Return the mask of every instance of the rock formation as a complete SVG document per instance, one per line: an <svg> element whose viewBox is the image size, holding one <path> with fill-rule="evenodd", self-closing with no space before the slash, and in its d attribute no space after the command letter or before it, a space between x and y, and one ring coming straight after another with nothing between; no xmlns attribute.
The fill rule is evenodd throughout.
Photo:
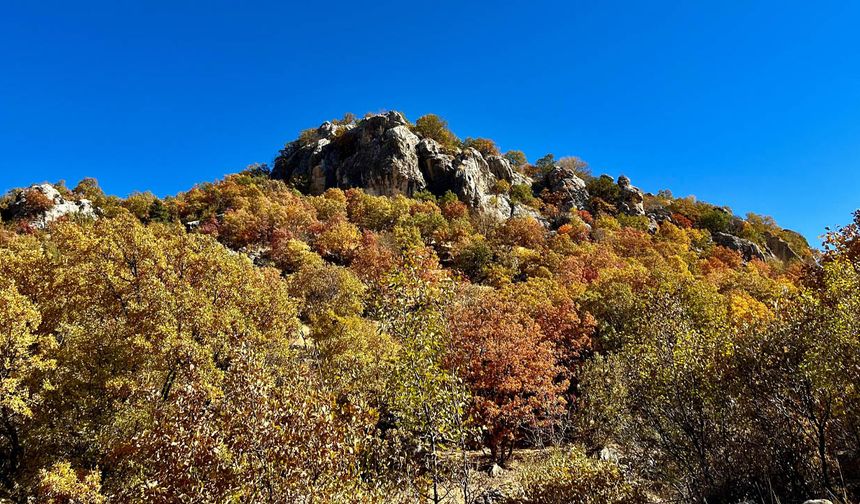
<svg viewBox="0 0 860 504"><path fill-rule="evenodd" d="M641 216L645 215L644 202L644 194L639 188L632 186L629 178L623 175L618 177L617 182L621 193L619 209L626 214L634 216Z"/></svg>
<svg viewBox="0 0 860 504"><path fill-rule="evenodd" d="M788 242L781 238L770 233L765 233L765 240L768 248L776 257L785 262L793 260L801 259L799 255L792 248Z"/></svg>
<svg viewBox="0 0 860 504"><path fill-rule="evenodd" d="M564 211L568 211L573 208L582 209L587 208L590 198L589 194L586 188L586 183L580 178L576 174L572 169L560 166L556 166L546 174L542 182L547 189L559 196L561 205L560 210Z"/></svg>
<svg viewBox="0 0 860 504"><path fill-rule="evenodd" d="M29 190L21 191L17 194L15 201L8 208L8 217L27 219L30 225L36 228L44 228L51 222L68 215L76 214L90 218L96 218L96 211L92 204L89 200L83 199L76 201L65 199L55 187L50 184L45 183L31 186ZM49 204L47 207L34 213L28 199L28 194L33 195L32 190L42 194Z"/></svg>
<svg viewBox="0 0 860 504"><path fill-rule="evenodd" d="M434 139L421 137L400 112L386 112L348 123L326 122L316 129L304 132L299 139L288 144L276 159L271 175L312 194L320 194L329 188L360 188L370 194L379 195L413 194L424 189L438 196L450 191L473 210L500 220L515 217L533 217L547 227L559 226L568 220L566 213L576 209L590 211L595 214L605 212L647 217L647 231L657 233L660 223L675 220L669 208L657 206L645 210L645 194L623 175L614 180L602 175L599 184L607 194L590 195L589 186L571 167L556 165L532 179L513 169L508 159L499 155L485 155L473 148L446 148ZM770 234L765 236L765 243L758 244L731 233L713 233L714 243L738 251L746 260L776 258L786 261L801 258L782 237ZM535 195L549 193L549 201L561 212L550 222L534 208L512 200L509 195L499 191L499 181L530 187ZM745 221L734 216L730 229L740 229ZM714 207L730 215L730 209Z"/></svg>
<svg viewBox="0 0 860 504"><path fill-rule="evenodd" d="M311 139L297 140L287 145L276 159L272 176L290 181L314 194L318 194L330 187L360 187L369 193L378 195L411 194L426 187L426 183L418 167L416 147L420 140L408 127L408 122L400 113L391 112L367 118L356 124L340 125L326 122L317 129Z"/></svg>
<svg viewBox="0 0 860 504"><path fill-rule="evenodd" d="M450 190L471 207L500 219L509 218L513 211L508 195L493 193L498 180L514 183L517 177L507 159L500 156L489 156L485 159L477 150L470 148L448 152L432 139L420 137L410 129L408 121L397 111L368 117L353 124L325 123L312 133L287 145L276 159L272 173L273 177L291 182L313 194L319 194L331 187L347 188L359 187L374 195L412 194L425 188L438 196Z"/></svg>
<svg viewBox="0 0 860 504"><path fill-rule="evenodd" d="M764 250L755 243L749 240L726 233L720 232L716 232L712 234L713 241L717 244L736 251L740 253L744 259L748 261L754 259L765 260L771 256L770 250Z"/></svg>

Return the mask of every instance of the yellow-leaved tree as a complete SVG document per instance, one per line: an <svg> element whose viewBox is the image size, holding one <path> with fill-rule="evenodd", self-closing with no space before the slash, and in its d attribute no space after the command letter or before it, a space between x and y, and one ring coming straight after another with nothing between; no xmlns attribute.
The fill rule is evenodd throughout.
<svg viewBox="0 0 860 504"><path fill-rule="evenodd" d="M340 405L290 347L298 329L297 307L279 270L255 267L247 257L231 252L207 235L186 233L180 226L154 223L147 226L122 209L115 217L87 223L60 222L44 235L13 235L0 243L0 316L13 352L4 361L2 408L16 430L3 437L3 449L14 456L5 458L3 496L22 499L48 488L55 492L78 483L93 487L97 481L108 500L159 502L229 500L275 502L289 495L299 499L360 493L356 462L364 433L363 412ZM78 481L67 476L77 474L97 474ZM342 414L355 421L341 421Z"/></svg>

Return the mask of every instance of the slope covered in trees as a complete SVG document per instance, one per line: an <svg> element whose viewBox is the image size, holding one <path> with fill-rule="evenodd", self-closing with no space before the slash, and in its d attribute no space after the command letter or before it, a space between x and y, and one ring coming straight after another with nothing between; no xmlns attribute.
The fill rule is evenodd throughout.
<svg viewBox="0 0 860 504"><path fill-rule="evenodd" d="M502 154L490 139L458 139L439 118L425 116L401 131L438 143L456 173L504 159L512 172L494 168L490 195L473 195L452 175L451 191L435 191L427 166L415 157L425 187L404 183L405 192L377 195L380 186L352 187L349 178L290 179L283 160L322 139L311 129L281 152L278 179L262 165L162 200L144 192L122 199L105 195L91 179L70 190L59 184L12 191L0 205L0 497L19 502L474 502L791 502L815 496L854 503L860 478L860 332L860 220L829 234L822 253L765 217L738 218L723 208L685 198L639 193L627 180L591 176L582 160L547 156L531 165L519 151ZM345 141L325 157L328 171L406 157L359 153ZM328 129L340 137L363 126L349 116ZM494 463L510 470L503 486L484 474ZM511 210L500 218L496 211L502 198Z"/></svg>

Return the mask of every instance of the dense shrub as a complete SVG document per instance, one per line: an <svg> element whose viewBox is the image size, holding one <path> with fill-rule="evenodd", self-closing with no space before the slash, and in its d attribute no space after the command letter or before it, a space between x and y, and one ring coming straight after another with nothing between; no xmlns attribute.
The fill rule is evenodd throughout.
<svg viewBox="0 0 860 504"><path fill-rule="evenodd" d="M649 225L649 221L648 217L644 216L631 216L624 214L620 214L616 216L617 220L622 227L629 227L643 231L648 231Z"/></svg>
<svg viewBox="0 0 860 504"><path fill-rule="evenodd" d="M54 201L37 188L30 188L23 191L24 205L24 213L27 215L37 214L46 211L54 206Z"/></svg>
<svg viewBox="0 0 860 504"><path fill-rule="evenodd" d="M459 246L454 252L454 263L455 267L466 275L466 276L474 281L481 281L486 277L487 269L492 262L494 256L493 249L485 240L478 238L470 241Z"/></svg>
<svg viewBox="0 0 860 504"><path fill-rule="evenodd" d="M640 488L634 483L626 479L618 465L608 461L595 460L587 457L581 448L573 447L566 449L553 449L543 456L530 461L517 478L522 491L505 502L511 504L644 504L648 501Z"/></svg>
<svg viewBox="0 0 860 504"><path fill-rule="evenodd" d="M502 464L510 457L514 444L526 429L534 429L545 425L562 412L565 404L562 395L567 383L557 381L560 372L553 342L543 333L540 327L521 305L499 296L483 295L473 301L457 307L451 313L449 319L453 339L447 365L457 370L472 395L472 413L485 432L484 440L493 460Z"/></svg>
<svg viewBox="0 0 860 504"><path fill-rule="evenodd" d="M519 168L528 163L526 155L522 151L518 150L510 150L505 153L504 156L511 164L515 168Z"/></svg>
<svg viewBox="0 0 860 504"><path fill-rule="evenodd" d="M468 137L463 143L463 148L473 148L482 154L484 158L491 156L496 156L500 155L498 147L493 140L484 138L474 138Z"/></svg>
<svg viewBox="0 0 860 504"><path fill-rule="evenodd" d="M533 194L531 186L524 184L513 184L509 191L511 201L531 206L535 206L537 204L538 200Z"/></svg>
<svg viewBox="0 0 860 504"><path fill-rule="evenodd" d="M414 130L423 137L432 139L436 141L446 149L450 150L454 150L460 146L460 141L448 128L447 122L434 114L427 114L417 119Z"/></svg>
<svg viewBox="0 0 860 504"><path fill-rule="evenodd" d="M586 187L590 195L593 199L598 198L611 205L615 205L619 201L621 193L620 189L613 179L607 175L602 175L595 178L589 178L586 182Z"/></svg>
<svg viewBox="0 0 860 504"><path fill-rule="evenodd" d="M729 232L732 224L732 214L720 208L712 208L703 212L699 218L698 221L699 226L712 232Z"/></svg>

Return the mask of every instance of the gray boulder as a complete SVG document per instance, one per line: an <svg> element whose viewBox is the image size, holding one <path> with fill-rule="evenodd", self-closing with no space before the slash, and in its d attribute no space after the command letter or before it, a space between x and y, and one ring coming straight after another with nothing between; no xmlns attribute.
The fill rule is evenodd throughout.
<svg viewBox="0 0 860 504"><path fill-rule="evenodd" d="M514 179L514 171L509 161L504 157L496 155L493 155L486 158L490 171L497 179L512 182Z"/></svg>
<svg viewBox="0 0 860 504"><path fill-rule="evenodd" d="M529 177L523 174L518 172L514 172L513 178L511 181L511 185L522 185L533 186L533 180Z"/></svg>
<svg viewBox="0 0 860 504"><path fill-rule="evenodd" d="M626 214L634 216L640 216L645 215L644 202L644 194L642 190L636 187L631 185L630 179L623 175L618 177L617 182L621 192L619 209Z"/></svg>
<svg viewBox="0 0 860 504"><path fill-rule="evenodd" d="M727 233L716 232L712 234L713 240L716 244L739 252L746 261L756 259L765 260L772 257L769 250L764 250L752 241L735 236Z"/></svg>
<svg viewBox="0 0 860 504"><path fill-rule="evenodd" d="M509 217L511 212L509 200L506 195L498 195L491 193L497 179L491 172L488 164L477 150L469 148L457 155L454 166L454 176L453 191L466 203L482 212L491 214L501 219Z"/></svg>
<svg viewBox="0 0 860 504"><path fill-rule="evenodd" d="M507 197L491 194L497 178L491 172L489 164L476 149L459 150L452 154L447 152L433 139L422 139L416 147L420 169L427 183L427 187L432 193L440 194L449 190L455 193L460 199L474 208L503 214L506 218L510 213L510 206Z"/></svg>
<svg viewBox="0 0 860 504"><path fill-rule="evenodd" d="M647 215L648 221L648 231L650 234L654 234L658 232L659 230L659 223L657 219L652 215Z"/></svg>
<svg viewBox="0 0 860 504"><path fill-rule="evenodd" d="M272 177L290 181L314 194L318 194L331 187L360 187L369 193L378 195L411 194L426 187L426 183L418 167L416 147L420 140L409 128L406 120L399 112L390 112L366 118L353 125L336 125L332 123L325 123L316 130L314 137L309 140L298 140L287 145L275 161Z"/></svg>
<svg viewBox="0 0 860 504"><path fill-rule="evenodd" d="M803 504L833 504L831 500L825 499L814 499L810 500L806 500Z"/></svg>
<svg viewBox="0 0 860 504"><path fill-rule="evenodd" d="M312 194L319 194L332 187L346 188L357 187L376 195L413 194L417 191L426 189L438 195L451 191L473 208L498 219L505 219L511 216L510 199L505 195L492 194L499 179L515 182L517 178L508 160L498 156L490 156L486 160L475 148L448 152L432 139L421 139L410 129L409 124L399 112L389 112L368 117L353 124L324 123L318 129L287 145L275 161L271 177L291 182Z"/></svg>
<svg viewBox="0 0 860 504"><path fill-rule="evenodd" d="M483 492L473 501L477 504L504 504L510 500L506 492L499 488L489 488Z"/></svg>
<svg viewBox="0 0 860 504"><path fill-rule="evenodd" d="M488 471L489 476L493 478L497 478L503 475L505 471L502 467L497 464L494 463Z"/></svg>
<svg viewBox="0 0 860 504"><path fill-rule="evenodd" d="M619 464L622 458L622 455L617 445L607 445L600 450L598 456L600 460L612 462L616 464Z"/></svg>
<svg viewBox="0 0 860 504"><path fill-rule="evenodd" d="M646 213L647 216L657 222L662 223L668 221L672 222L672 212L668 208L660 206L660 207L649 209Z"/></svg>
<svg viewBox="0 0 860 504"><path fill-rule="evenodd" d="M508 218L511 214L510 199L505 195L493 195L493 189L498 179L491 168L491 164L475 149L460 150L452 154L445 152L439 144L431 139L422 139L416 147L419 165L429 190L435 194L440 194L450 190L462 201L481 212L500 220ZM496 171L510 165L503 158L504 164L495 159ZM507 176L503 170L502 175Z"/></svg>
<svg viewBox="0 0 860 504"><path fill-rule="evenodd" d="M519 203L512 203L511 208L510 217L529 217L536 220L546 228L550 228L551 225L549 221L545 218L536 210L526 205Z"/></svg>
<svg viewBox="0 0 860 504"><path fill-rule="evenodd" d="M588 205L590 196L586 188L585 182L575 174L571 168L559 166L555 166L544 178L542 182L543 186L550 191L557 194L560 198L561 206L560 210L566 212L573 208L582 209Z"/></svg>

